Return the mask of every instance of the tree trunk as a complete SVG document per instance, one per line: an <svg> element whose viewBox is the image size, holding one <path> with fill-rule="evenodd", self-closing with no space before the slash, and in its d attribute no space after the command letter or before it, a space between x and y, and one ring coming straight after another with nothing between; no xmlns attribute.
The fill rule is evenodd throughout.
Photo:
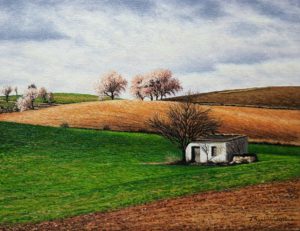
<svg viewBox="0 0 300 231"><path fill-rule="evenodd" d="M7 104L8 102L9 96L7 94L5 97Z"/></svg>
<svg viewBox="0 0 300 231"><path fill-rule="evenodd" d="M34 110L34 100L32 100L31 103L32 110Z"/></svg>
<svg viewBox="0 0 300 231"><path fill-rule="evenodd" d="M114 100L114 95L115 94L111 93L111 99Z"/></svg>
<svg viewBox="0 0 300 231"><path fill-rule="evenodd" d="M150 95L150 100L153 101L153 97L154 96Z"/></svg>
<svg viewBox="0 0 300 231"><path fill-rule="evenodd" d="M184 164L186 161L186 155L185 157L186 154L185 149L182 149L182 160L181 160Z"/></svg>

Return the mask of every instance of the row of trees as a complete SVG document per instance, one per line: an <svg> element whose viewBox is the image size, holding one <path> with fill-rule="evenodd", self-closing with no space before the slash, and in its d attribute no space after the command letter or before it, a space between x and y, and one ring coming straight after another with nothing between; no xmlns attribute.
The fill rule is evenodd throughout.
<svg viewBox="0 0 300 231"><path fill-rule="evenodd" d="M16 102L16 106L18 110L23 111L31 109L34 109L34 103L37 98L40 97L44 103L49 103L49 104L53 103L54 99L53 94L54 93L48 92L46 88L42 87L38 89L35 84L30 84L25 91L22 96L18 96L18 87L6 86L2 88L1 92L5 97L6 102L8 102L10 96L13 91L15 91L16 96L17 100Z"/></svg>
<svg viewBox="0 0 300 231"><path fill-rule="evenodd" d="M28 86L28 87L22 96L23 97L18 98L16 105L21 112L27 110L31 109L34 110L34 103L37 98L40 97L44 103L47 103L52 104L54 100L53 94L52 92L48 92L46 88L42 87L39 90L34 83Z"/></svg>
<svg viewBox="0 0 300 231"><path fill-rule="evenodd" d="M174 77L171 71L167 69L158 69L144 75L138 74L132 79L131 84L130 91L132 95L139 99L143 100L148 97L150 100L154 100L162 99L170 95L174 95L182 89L182 87L178 79ZM104 75L96 84L95 89L100 98L107 96L111 98L112 100L119 96L124 91L125 91L128 84L127 80L118 73L113 71Z"/></svg>

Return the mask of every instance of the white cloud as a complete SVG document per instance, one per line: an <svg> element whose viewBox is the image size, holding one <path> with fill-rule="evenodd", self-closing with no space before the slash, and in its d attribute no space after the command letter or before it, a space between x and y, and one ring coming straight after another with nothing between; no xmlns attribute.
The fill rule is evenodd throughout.
<svg viewBox="0 0 300 231"><path fill-rule="evenodd" d="M276 60L272 60L261 63L251 64L221 64L216 66L216 70L214 72L182 74L182 80L185 89L190 90L193 92L207 92L216 90L231 89L254 87L273 86L283 86L294 85L295 83L299 83L299 78L296 73L300 73L300 67L299 65L300 59L280 59Z"/></svg>
<svg viewBox="0 0 300 231"><path fill-rule="evenodd" d="M298 35L300 31L299 23L288 21L262 13L245 5L238 4L234 1L226 4L220 0L220 16L211 17L215 12L201 17L202 6L196 8L192 5L183 5L179 7L173 3L167 2L156 2L153 9L145 14L138 13L130 8L122 7L115 7L105 4L92 8L77 1L72 3L66 2L53 6L31 5L30 11L23 9L24 17L31 22L42 18L43 24L33 25L47 27L48 21L63 37L42 40L33 38L19 41L11 40L0 41L0 84L25 85L34 82L56 91L93 93L92 83L103 73L115 69L129 79L137 73L143 73L159 67L170 68L174 73L184 84L186 90L191 88L195 91L205 91L254 86L279 85L300 85L300 80L296 76L299 72L298 66L300 55ZM280 3L279 7L292 14L300 11L297 7ZM0 25L4 19L8 13L0 10Z"/></svg>

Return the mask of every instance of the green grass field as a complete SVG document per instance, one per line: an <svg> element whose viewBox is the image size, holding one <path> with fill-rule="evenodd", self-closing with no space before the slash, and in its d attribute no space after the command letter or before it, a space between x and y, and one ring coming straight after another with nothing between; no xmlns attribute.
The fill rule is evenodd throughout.
<svg viewBox="0 0 300 231"><path fill-rule="evenodd" d="M98 97L99 96L87 94L71 93L54 93L54 103L59 104L67 104L84 102L97 101L99 100ZM11 95L9 98L9 103L13 103L15 102L17 98L16 95ZM0 96L0 105L6 105L5 98L4 96ZM42 103L42 99L38 98L35 100L36 104Z"/></svg>
<svg viewBox="0 0 300 231"><path fill-rule="evenodd" d="M43 127L10 123L0 123L1 136L0 141L0 224L7 224L23 222L35 222L72 216L97 211L105 211L155 200L210 190L220 190L278 180L277 181L300 177L300 147L251 144L249 151L258 153L260 161L252 164L226 167L183 166L167 165L151 165L145 163L168 161L180 158L180 152L166 140L156 135L151 134L133 133Z"/></svg>
<svg viewBox="0 0 300 231"><path fill-rule="evenodd" d="M68 93L54 93L54 97L55 103L60 104L64 104L77 103L84 102L97 101L99 100L98 96L94 95L86 94Z"/></svg>

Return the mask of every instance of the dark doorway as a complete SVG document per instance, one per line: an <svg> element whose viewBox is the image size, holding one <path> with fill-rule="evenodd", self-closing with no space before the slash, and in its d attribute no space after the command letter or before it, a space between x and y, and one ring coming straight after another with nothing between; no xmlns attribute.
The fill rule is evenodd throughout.
<svg viewBox="0 0 300 231"><path fill-rule="evenodd" d="M200 154L200 147L195 146L193 147L192 148L192 155L191 162L195 162L196 158L196 156L199 156Z"/></svg>
<svg viewBox="0 0 300 231"><path fill-rule="evenodd" d="M212 156L216 156L217 154L217 147L216 146L212 146L211 149L211 154Z"/></svg>

